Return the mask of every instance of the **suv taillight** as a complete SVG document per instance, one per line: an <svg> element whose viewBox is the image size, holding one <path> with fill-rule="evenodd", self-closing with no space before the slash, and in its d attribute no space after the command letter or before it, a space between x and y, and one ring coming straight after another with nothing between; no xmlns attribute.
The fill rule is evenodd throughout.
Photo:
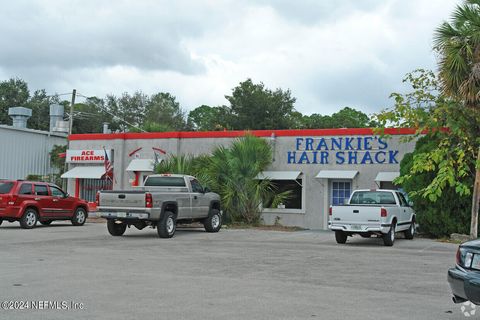
<svg viewBox="0 0 480 320"><path fill-rule="evenodd" d="M461 253L460 246L457 250L456 257L456 264L461 266L462 264L461 257Z"/></svg>
<svg viewBox="0 0 480 320"><path fill-rule="evenodd" d="M7 196L7 204L10 205L14 205L18 197L16 196L18 195L9 195L11 196Z"/></svg>
<svg viewBox="0 0 480 320"><path fill-rule="evenodd" d="M150 193L146 193L145 196L145 207L148 208L152 208L153 206L152 194Z"/></svg>
<svg viewBox="0 0 480 320"><path fill-rule="evenodd" d="M329 214L331 217L332 213L332 208L330 205L329 210Z"/></svg>
<svg viewBox="0 0 480 320"><path fill-rule="evenodd" d="M97 192L96 194L96 198L95 202L97 206L100 206L100 192Z"/></svg>
<svg viewBox="0 0 480 320"><path fill-rule="evenodd" d="M381 208L381 217L387 217L387 210L385 208Z"/></svg>

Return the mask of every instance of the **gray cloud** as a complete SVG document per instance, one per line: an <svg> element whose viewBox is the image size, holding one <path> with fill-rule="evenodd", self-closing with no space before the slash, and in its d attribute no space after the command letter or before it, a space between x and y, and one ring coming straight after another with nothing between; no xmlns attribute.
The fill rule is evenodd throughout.
<svg viewBox="0 0 480 320"><path fill-rule="evenodd" d="M192 74L205 71L203 65L191 58L189 53L182 44L182 37L198 35L201 28L199 21L193 21L181 16L176 19L170 15L170 10L181 9L162 6L141 5L140 1L133 3L112 2L107 5L103 2L72 2L72 6L65 6L58 2L32 2L27 6L25 2L10 2L0 14L0 27L2 31L2 45L0 49L0 62L4 68L14 70L19 67L30 67L39 66L64 68L68 69L122 65L151 70L170 70L188 74Z"/></svg>

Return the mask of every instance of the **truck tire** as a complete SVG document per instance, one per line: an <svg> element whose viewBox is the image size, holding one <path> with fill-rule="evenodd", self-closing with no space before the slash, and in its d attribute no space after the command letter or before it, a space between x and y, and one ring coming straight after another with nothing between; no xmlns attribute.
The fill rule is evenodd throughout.
<svg viewBox="0 0 480 320"><path fill-rule="evenodd" d="M157 226L157 232L159 237L162 238L171 238L175 234L176 228L176 222L174 213L166 210L162 218L158 221Z"/></svg>
<svg viewBox="0 0 480 320"><path fill-rule="evenodd" d="M0 226L2 224L3 220L4 219L0 219Z"/></svg>
<svg viewBox="0 0 480 320"><path fill-rule="evenodd" d="M213 233L217 232L221 229L222 225L222 217L220 211L217 209L212 209L209 214L209 215L203 222L204 227L207 232L209 232Z"/></svg>
<svg viewBox="0 0 480 320"><path fill-rule="evenodd" d="M405 238L409 240L412 240L414 237L416 230L415 224L415 220L412 220L412 221L409 227L406 231L404 231Z"/></svg>
<svg viewBox="0 0 480 320"><path fill-rule="evenodd" d="M77 226L81 226L85 224L87 216L87 212L84 208L80 207L76 209L73 217L71 220L72 225Z"/></svg>
<svg viewBox="0 0 480 320"><path fill-rule="evenodd" d="M21 228L26 229L32 229L37 224L38 218L37 211L33 208L27 208L24 213L20 220L20 224Z"/></svg>
<svg viewBox="0 0 480 320"><path fill-rule="evenodd" d="M346 233L342 231L335 231L335 238L337 243L340 244L345 244L347 240L347 236L348 237Z"/></svg>
<svg viewBox="0 0 480 320"><path fill-rule="evenodd" d="M116 221L111 219L107 220L107 228L109 233L113 236L121 236L125 233L127 226L125 223L116 223Z"/></svg>
<svg viewBox="0 0 480 320"><path fill-rule="evenodd" d="M395 223L392 223L391 227L388 233L383 235L383 239L385 247L386 246L393 246L395 239L395 230L396 226Z"/></svg>
<svg viewBox="0 0 480 320"><path fill-rule="evenodd" d="M47 226L51 224L52 222L52 220L43 220L45 221L40 220L39 222L43 225Z"/></svg>

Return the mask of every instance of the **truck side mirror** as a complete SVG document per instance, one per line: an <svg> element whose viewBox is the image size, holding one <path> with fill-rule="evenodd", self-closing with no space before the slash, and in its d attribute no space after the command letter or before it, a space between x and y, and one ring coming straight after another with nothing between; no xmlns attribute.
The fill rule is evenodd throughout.
<svg viewBox="0 0 480 320"><path fill-rule="evenodd" d="M408 205L409 207L413 207L413 201L409 200L411 201L408 201Z"/></svg>
<svg viewBox="0 0 480 320"><path fill-rule="evenodd" d="M204 187L204 193L208 193L212 191L207 187Z"/></svg>

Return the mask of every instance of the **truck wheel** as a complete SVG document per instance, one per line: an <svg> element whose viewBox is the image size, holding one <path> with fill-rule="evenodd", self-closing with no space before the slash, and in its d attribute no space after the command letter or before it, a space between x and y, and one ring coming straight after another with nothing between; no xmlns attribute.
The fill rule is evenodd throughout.
<svg viewBox="0 0 480 320"><path fill-rule="evenodd" d="M383 239L385 247L386 246L393 246L395 239L395 227L396 227L395 223L393 223L388 233L383 235Z"/></svg>
<svg viewBox="0 0 480 320"><path fill-rule="evenodd" d="M111 219L107 220L107 228L109 233L113 236L121 236L125 233L127 226L125 223L116 223L116 221Z"/></svg>
<svg viewBox="0 0 480 320"><path fill-rule="evenodd" d="M75 210L75 212L73 218L71 219L72 225L77 226L81 226L86 222L87 214L86 210L84 208L80 207Z"/></svg>
<svg viewBox="0 0 480 320"><path fill-rule="evenodd" d="M2 224L3 220L4 219L0 219L0 226Z"/></svg>
<svg viewBox="0 0 480 320"><path fill-rule="evenodd" d="M347 240L347 234L345 232L341 231L335 231L335 238L337 243L340 244L345 244Z"/></svg>
<svg viewBox="0 0 480 320"><path fill-rule="evenodd" d="M413 219L410 225L409 229L407 229L404 233L406 239L411 240L413 239L416 231L415 223L415 219L414 221Z"/></svg>
<svg viewBox="0 0 480 320"><path fill-rule="evenodd" d="M157 232L159 237L162 238L171 238L175 234L176 228L176 224L175 217L173 213L169 211L165 211L163 218L158 221L157 226Z"/></svg>
<svg viewBox="0 0 480 320"><path fill-rule="evenodd" d="M43 225L47 226L51 224L52 222L52 220L47 220L41 221L42 220L38 221Z"/></svg>
<svg viewBox="0 0 480 320"><path fill-rule="evenodd" d="M38 220L37 213L37 212L34 208L27 208L24 213L20 220L20 224L21 228L25 229L29 229L34 228Z"/></svg>
<svg viewBox="0 0 480 320"><path fill-rule="evenodd" d="M209 215L203 222L204 227L207 232L217 232L221 229L222 225L222 217L220 211L216 209L212 209Z"/></svg>

